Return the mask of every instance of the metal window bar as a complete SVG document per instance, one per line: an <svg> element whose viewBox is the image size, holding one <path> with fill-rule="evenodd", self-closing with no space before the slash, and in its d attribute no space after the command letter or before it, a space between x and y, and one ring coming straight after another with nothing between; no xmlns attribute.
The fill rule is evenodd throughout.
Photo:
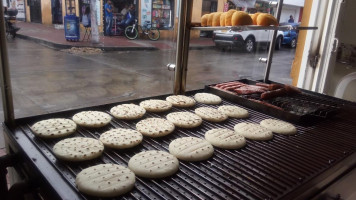
<svg viewBox="0 0 356 200"><path fill-rule="evenodd" d="M273 32L272 41L270 43L269 51L267 61L264 80L265 83L268 82L270 71L270 70L272 63L273 56L275 44L276 44L276 38L278 31L279 30L274 30ZM280 21L281 11L282 11L283 3L284 0L279 0L277 7L277 13L276 18L278 23Z"/></svg>
<svg viewBox="0 0 356 200"><path fill-rule="evenodd" d="M5 23L4 12L4 8L2 3L0 3L0 57L0 71L1 75L0 79L1 83L0 84L2 96L5 123L9 125L13 125L14 121L14 115L13 98L12 94L11 81L9 68L9 64L6 39Z"/></svg>

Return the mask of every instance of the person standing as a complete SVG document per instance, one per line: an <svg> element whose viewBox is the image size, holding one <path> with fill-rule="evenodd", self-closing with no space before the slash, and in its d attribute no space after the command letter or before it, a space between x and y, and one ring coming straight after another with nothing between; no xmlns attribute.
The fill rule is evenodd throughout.
<svg viewBox="0 0 356 200"><path fill-rule="evenodd" d="M290 15L290 20L289 18L288 23L294 23L294 19L292 15Z"/></svg>
<svg viewBox="0 0 356 200"><path fill-rule="evenodd" d="M90 27L91 25L91 21L90 10L90 6L87 6L85 10L84 15L82 17L82 23L84 27Z"/></svg>
<svg viewBox="0 0 356 200"><path fill-rule="evenodd" d="M106 23L105 34L111 36L112 34L112 29L111 31L112 27L113 17L113 12L112 1L110 0L108 0L104 7L105 11L105 19Z"/></svg>

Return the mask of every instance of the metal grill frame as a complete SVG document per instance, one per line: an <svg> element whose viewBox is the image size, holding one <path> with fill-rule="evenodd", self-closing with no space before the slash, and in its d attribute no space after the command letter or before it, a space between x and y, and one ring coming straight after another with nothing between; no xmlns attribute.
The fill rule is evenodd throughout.
<svg viewBox="0 0 356 200"><path fill-rule="evenodd" d="M184 197L190 199L246 199L250 198L265 199L289 199L309 197L317 192L321 187L326 185L339 176L355 166L356 162L355 146L347 150L337 149L329 154L320 151L321 158L312 159L299 155L298 159L309 164L310 170L299 163L290 177L285 174L289 169L293 169L293 155L283 142L288 136L275 135L274 139L269 142L262 142L248 141L247 147L240 150L226 150L216 149L213 157L207 161L197 163L181 162L180 171L175 175L169 178L161 180L151 180L138 178L136 186L140 192L139 196L133 194L137 188L127 195L120 197L124 199L134 199L140 196L144 199L172 199ZM164 99L167 95L152 97L117 103L73 110L15 120L17 125L12 127L5 125L6 133L6 139L14 152L19 152L21 156L18 166L30 180L36 180L36 184L49 191L53 198L64 199L93 199L80 193L70 184L72 180L65 175L64 171L73 171L73 169L64 169L71 165L77 165L69 162L60 168L52 152L45 152L40 144L47 141L34 137L28 128L28 124L44 119L64 116L68 117L79 111L88 110L108 110L115 105L125 103L137 103L143 100L155 98ZM324 148L331 142L329 138L321 138L312 134L320 134L326 128L307 127L297 126L300 135L307 136L307 140L297 139L290 145L309 145L314 144ZM168 144L166 139L153 139L144 137L144 141L154 149L159 149L167 151ZM246 120L229 119L227 123L211 123L204 121L204 129L216 127L230 127L235 124ZM128 160L131 150L123 151L123 155L118 155L117 150L111 150L101 159L105 162L110 161L110 157L121 156L123 160ZM202 133L199 128L190 130L177 128L178 135L183 136L188 135L202 137ZM80 127L77 132L84 135L88 134L95 138L107 128L90 130ZM247 121L257 122L270 116L248 109L252 116ZM262 164L266 164L267 168L274 169L281 163L287 168L279 168L282 174L273 174L270 170L264 171ZM232 159L235 154L244 158L241 165ZM348 126L347 130L356 130L356 125L339 122ZM349 147L351 141L340 138L340 142ZM137 146L136 151L148 150L146 145ZM206 184L199 184L191 177L197 177ZM166 183L172 183L183 186L179 189L171 186ZM115 119L110 126L120 126ZM186 95L191 95L203 90L195 90ZM303 171L313 175L302 177ZM235 104L224 100L223 104L233 105ZM341 130L337 134L347 135L352 133L345 133ZM281 150L280 154L276 154L273 148ZM128 123L122 122L124 126L133 127ZM324 163L322 170L316 168ZM209 189L210 185L220 190ZM172 112L182 109L173 108ZM128 165L121 161L117 164ZM263 179L262 174L266 174L267 178ZM222 178L220 174L224 174L227 178ZM152 116L167 115L164 113ZM196 189L191 191L185 187ZM234 194L233 190L241 190ZM248 193L253 196L243 196ZM276 195L267 195L263 192ZM218 192L224 191L225 195ZM319 139L321 143L315 143ZM316 154L315 150L310 154ZM283 159L278 157L284 155ZM324 159L330 156L329 160ZM94 163L89 160L89 164ZM237 176L233 177L234 172ZM256 186L263 187L258 189ZM224 168L221 167L220 162Z"/></svg>

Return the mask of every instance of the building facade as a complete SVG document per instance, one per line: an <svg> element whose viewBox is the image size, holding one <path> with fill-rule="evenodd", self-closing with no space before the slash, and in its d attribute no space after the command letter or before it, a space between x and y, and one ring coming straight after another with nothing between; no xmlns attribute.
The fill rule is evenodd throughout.
<svg viewBox="0 0 356 200"><path fill-rule="evenodd" d="M117 22L123 17L119 15L126 5L134 4L135 8L135 16L141 25L142 25L148 22L160 30L162 38L174 37L175 31L177 27L179 7L179 0L112 0L114 7L114 21ZM23 0L25 7L24 14L27 22L41 23L46 25L59 24L63 24L63 19L65 15L71 13L77 15L81 19L86 7L90 6L90 0ZM202 15L213 12L221 12L230 9L244 10L251 13L260 12L268 12L273 14L276 8L270 5L270 1L262 0L257 0L255 4L249 8L237 7L231 0L193 0L193 8L192 23L200 23ZM291 14L294 18L297 23L298 22L304 5L304 0L285 0L285 4L283 8L281 22L288 20ZM105 25L105 17L104 6L107 0L96 0L97 19L100 33L103 33L103 28ZM199 37L201 31L192 31L191 36L194 37ZM2 0L5 1L16 1L14 0Z"/></svg>

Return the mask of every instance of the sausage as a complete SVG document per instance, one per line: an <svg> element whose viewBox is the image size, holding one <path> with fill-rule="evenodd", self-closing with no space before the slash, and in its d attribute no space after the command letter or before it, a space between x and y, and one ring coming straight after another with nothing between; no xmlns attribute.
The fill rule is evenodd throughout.
<svg viewBox="0 0 356 200"><path fill-rule="evenodd" d="M244 86L245 85L234 85L236 86L231 86L224 88L224 90L233 91L233 90Z"/></svg>
<svg viewBox="0 0 356 200"><path fill-rule="evenodd" d="M265 105L272 108L284 111L285 110L281 108L272 104L258 100L254 99L248 99L257 103L259 103Z"/></svg>
<svg viewBox="0 0 356 200"><path fill-rule="evenodd" d="M266 88L269 88L270 84L262 83L257 83L254 85L264 87Z"/></svg>
<svg viewBox="0 0 356 200"><path fill-rule="evenodd" d="M275 90L265 92L261 94L261 99L270 99L275 97L282 96L286 94L286 90L283 88Z"/></svg>
<svg viewBox="0 0 356 200"><path fill-rule="evenodd" d="M240 87L245 86L245 84L230 84L232 85L222 86L219 88L224 89L237 86Z"/></svg>
<svg viewBox="0 0 356 200"><path fill-rule="evenodd" d="M231 81L233 82L228 82L216 84L215 86L219 87L227 85L238 84L244 84L238 81Z"/></svg>
<svg viewBox="0 0 356 200"><path fill-rule="evenodd" d="M282 88L284 88L284 86L279 84L270 84L268 88L270 90L274 90Z"/></svg>
<svg viewBox="0 0 356 200"><path fill-rule="evenodd" d="M239 85L245 85L242 83L228 83L230 84L226 84L218 86L219 87L223 89L227 87Z"/></svg>
<svg viewBox="0 0 356 200"><path fill-rule="evenodd" d="M286 90L287 94L291 95L294 94L298 94L302 92L301 90L300 90L296 87L289 85L285 85L284 88Z"/></svg>

